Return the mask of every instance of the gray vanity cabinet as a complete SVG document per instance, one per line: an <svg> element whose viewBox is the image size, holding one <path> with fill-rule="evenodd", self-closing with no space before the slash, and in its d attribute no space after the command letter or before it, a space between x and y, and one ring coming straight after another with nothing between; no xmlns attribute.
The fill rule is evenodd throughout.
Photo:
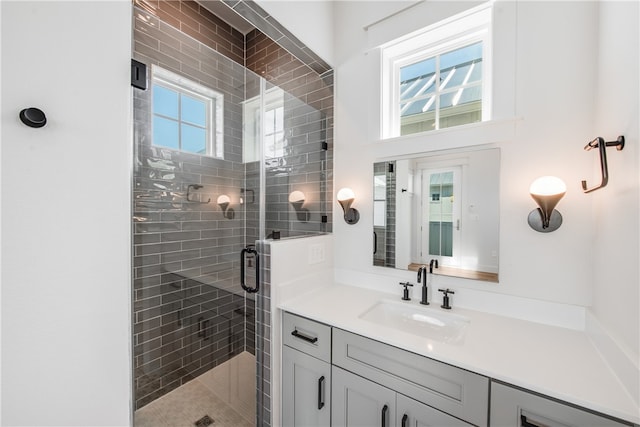
<svg viewBox="0 0 640 427"><path fill-rule="evenodd" d="M583 427L619 427L633 425L616 421L558 401L523 390L492 381L491 389L490 427Z"/></svg>
<svg viewBox="0 0 640 427"><path fill-rule="evenodd" d="M469 427L472 425L448 415L444 413L405 396L401 394L397 394L396 405L396 427Z"/></svg>
<svg viewBox="0 0 640 427"><path fill-rule="evenodd" d="M282 378L282 424L286 427L326 427L330 425L331 400L331 327L284 312L283 321Z"/></svg>
<svg viewBox="0 0 640 427"><path fill-rule="evenodd" d="M396 392L366 379L334 366L332 370L332 427L391 427L395 425Z"/></svg>
<svg viewBox="0 0 640 427"><path fill-rule="evenodd" d="M489 382L488 378L423 356L352 333L334 327L333 332L332 364L361 376L401 394L438 410L443 416L450 415L453 423L457 419L481 427L487 427L489 400ZM462 422L458 424L443 424L446 425L467 425Z"/></svg>
<svg viewBox="0 0 640 427"><path fill-rule="evenodd" d="M470 427L471 425L394 391L335 366L332 369L333 385L332 390L332 427Z"/></svg>

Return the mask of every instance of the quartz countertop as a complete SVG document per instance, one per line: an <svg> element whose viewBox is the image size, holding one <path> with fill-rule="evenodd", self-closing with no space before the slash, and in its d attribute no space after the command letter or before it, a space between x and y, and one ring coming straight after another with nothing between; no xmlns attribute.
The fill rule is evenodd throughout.
<svg viewBox="0 0 640 427"><path fill-rule="evenodd" d="M421 306L417 300L402 301L403 304L412 304L421 309L443 311L467 317L470 321L465 331L464 339L456 343L440 342L358 318L379 301L401 301L399 297L389 294L358 287L337 284L322 288L282 301L277 308L410 351L421 355L536 392L634 423L640 424L640 410L626 390L594 346L585 332L566 328L552 326L456 307L453 299L453 310L443 310L436 304Z"/></svg>

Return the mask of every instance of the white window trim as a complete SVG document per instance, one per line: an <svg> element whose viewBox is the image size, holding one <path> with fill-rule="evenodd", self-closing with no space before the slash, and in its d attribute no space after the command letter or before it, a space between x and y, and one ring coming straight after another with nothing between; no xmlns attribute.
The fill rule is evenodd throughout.
<svg viewBox="0 0 640 427"><path fill-rule="evenodd" d="M483 69L482 90L482 121L487 121L491 119L492 69L492 34L491 27L492 3L487 3L463 12L381 46L382 89L381 94L381 125L380 134L382 139L396 138L400 136L400 104L399 83L401 67L410 64L480 41L483 43L483 56L482 65Z"/></svg>
<svg viewBox="0 0 640 427"><path fill-rule="evenodd" d="M152 84L157 84L179 92L185 93L206 103L207 107L207 140L206 155L211 157L224 158L224 94L202 85L182 76L172 72L153 64L152 67Z"/></svg>

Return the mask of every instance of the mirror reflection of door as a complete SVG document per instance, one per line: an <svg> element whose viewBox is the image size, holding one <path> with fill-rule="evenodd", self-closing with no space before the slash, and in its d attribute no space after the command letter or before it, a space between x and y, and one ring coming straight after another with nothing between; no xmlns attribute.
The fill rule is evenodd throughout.
<svg viewBox="0 0 640 427"><path fill-rule="evenodd" d="M422 196L421 253L421 262L426 264L432 259L438 259L441 265L459 265L460 232L461 224L460 220L461 206L461 167L455 166L442 169L428 169L422 170L422 186L423 192Z"/></svg>

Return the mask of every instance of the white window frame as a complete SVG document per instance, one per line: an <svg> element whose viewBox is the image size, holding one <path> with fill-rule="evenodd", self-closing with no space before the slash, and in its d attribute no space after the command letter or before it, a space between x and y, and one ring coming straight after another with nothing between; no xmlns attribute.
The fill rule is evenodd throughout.
<svg viewBox="0 0 640 427"><path fill-rule="evenodd" d="M224 158L224 94L202 85L182 76L155 65L152 66L152 87L157 84L170 90L195 98L204 102L206 106L206 154L207 156L219 158ZM195 154L202 155L204 154L181 150L177 150ZM152 116L156 115L155 111L152 111ZM151 140L155 143L155 137ZM153 99L151 104L153 107Z"/></svg>
<svg viewBox="0 0 640 427"><path fill-rule="evenodd" d="M381 46L382 91L381 128L381 139L400 137L400 69L405 66L464 47L477 42L482 42L483 49L482 66L482 121L491 120L491 98L492 76L491 67L492 61L491 22L492 8L489 2L429 26L423 29Z"/></svg>

